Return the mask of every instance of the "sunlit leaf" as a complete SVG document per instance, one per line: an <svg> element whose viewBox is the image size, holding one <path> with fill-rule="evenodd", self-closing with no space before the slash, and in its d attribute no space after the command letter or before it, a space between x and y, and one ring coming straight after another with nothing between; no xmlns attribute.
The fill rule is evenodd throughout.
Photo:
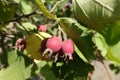
<svg viewBox="0 0 120 80"><path fill-rule="evenodd" d="M33 65L31 59L30 59L26 56L24 54L22 55L23 54L19 52L15 53L17 52L13 51L11 53L7 53L10 54L7 56L12 58L7 60L9 60L9 62L11 62L9 67L5 68L7 69L2 69L0 72L0 79L3 80L9 80L7 79L14 80L24 80L30 77L31 75L31 69ZM15 57L12 57L15 55L16 56L17 53L18 54L19 54L19 56L17 55L17 58ZM27 60L27 64L26 62ZM7 78L6 76L7 74ZM12 59L13 58L15 59Z"/></svg>
<svg viewBox="0 0 120 80"><path fill-rule="evenodd" d="M47 33L43 32L41 32L37 33L31 34L29 38L27 38L27 48L28 54L30 54L32 58L39 60L43 58L42 54L40 50L41 50L41 44L44 39L47 38L51 37L52 36Z"/></svg>
<svg viewBox="0 0 120 80"><path fill-rule="evenodd" d="M8 52L7 57L8 55L8 60L9 66L13 64L14 64L15 61L17 61L17 56L18 58L17 52L16 54L15 50L11 50L13 51Z"/></svg>
<svg viewBox="0 0 120 80"><path fill-rule="evenodd" d="M21 23L21 25L19 24L14 24L16 25L16 29L20 32L24 34L28 34L28 32L33 30L36 29L36 26L33 24L29 22L25 22Z"/></svg>
<svg viewBox="0 0 120 80"><path fill-rule="evenodd" d="M20 3L22 8L22 12L25 14L29 14L33 11L32 6L32 5L31 1L25 0L20 0Z"/></svg>
<svg viewBox="0 0 120 80"><path fill-rule="evenodd" d="M93 36L93 41L96 45L99 50L101 51L101 55L112 62L113 63L117 65L120 65L120 57L119 52L120 46L120 42L117 43L113 45L108 45L106 41L105 40L105 39L101 34L97 33Z"/></svg>
<svg viewBox="0 0 120 80"><path fill-rule="evenodd" d="M31 30L36 29L36 26L33 24L29 22L26 22L21 24L28 30Z"/></svg>

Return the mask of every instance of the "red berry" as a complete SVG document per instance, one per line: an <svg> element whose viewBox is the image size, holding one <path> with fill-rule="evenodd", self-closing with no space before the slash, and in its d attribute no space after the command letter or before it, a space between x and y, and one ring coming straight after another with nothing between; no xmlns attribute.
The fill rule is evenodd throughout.
<svg viewBox="0 0 120 80"><path fill-rule="evenodd" d="M72 4L69 2L66 6L65 4L65 9L70 9Z"/></svg>
<svg viewBox="0 0 120 80"><path fill-rule="evenodd" d="M66 40L65 40L62 45L62 50L65 55L69 57L69 59L72 59L72 55L74 51L74 44L72 40L70 39Z"/></svg>
<svg viewBox="0 0 120 80"><path fill-rule="evenodd" d="M66 9L70 9L70 5L66 5L65 8Z"/></svg>
<svg viewBox="0 0 120 80"><path fill-rule="evenodd" d="M38 25L37 28L37 30L39 30L43 32L46 32L47 28L46 26L42 25Z"/></svg>
<svg viewBox="0 0 120 80"><path fill-rule="evenodd" d="M26 47L26 41L24 39L20 38L16 41L15 46L16 48L20 50L24 50Z"/></svg>
<svg viewBox="0 0 120 80"><path fill-rule="evenodd" d="M62 45L62 42L59 37L54 36L50 38L49 38L46 43L46 48L48 48L52 50L54 51L52 52L56 52L60 50Z"/></svg>

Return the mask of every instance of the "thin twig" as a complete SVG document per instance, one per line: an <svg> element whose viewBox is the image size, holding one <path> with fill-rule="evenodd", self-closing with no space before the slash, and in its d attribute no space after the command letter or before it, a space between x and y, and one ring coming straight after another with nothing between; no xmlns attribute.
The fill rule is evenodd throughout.
<svg viewBox="0 0 120 80"><path fill-rule="evenodd" d="M63 29L60 27L60 24L58 27L59 32L60 30L63 35L64 40L67 40L67 36Z"/></svg>
<svg viewBox="0 0 120 80"><path fill-rule="evenodd" d="M103 66L105 69L109 78L109 80L112 80L112 78L108 70L108 69L102 59L101 64L102 62Z"/></svg>
<svg viewBox="0 0 120 80"><path fill-rule="evenodd" d="M18 20L17 23L21 25L27 33L29 35L30 35L29 31L26 29L24 25L22 25Z"/></svg>
<svg viewBox="0 0 120 80"><path fill-rule="evenodd" d="M109 78L109 80L112 80L112 78L108 70L108 69L105 64L103 60L104 60L104 59L101 54L101 51L95 46L94 45L95 50L94 53L96 57L96 60L100 61L105 69L107 74Z"/></svg>
<svg viewBox="0 0 120 80"><path fill-rule="evenodd" d="M51 12L53 12L58 5L62 2L66 0L60 0L62 1L57 1L54 5L50 11Z"/></svg>

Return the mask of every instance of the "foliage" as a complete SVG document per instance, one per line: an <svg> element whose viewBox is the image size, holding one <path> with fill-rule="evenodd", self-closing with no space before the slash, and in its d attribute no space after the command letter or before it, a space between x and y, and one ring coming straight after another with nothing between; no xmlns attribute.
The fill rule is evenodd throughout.
<svg viewBox="0 0 120 80"><path fill-rule="evenodd" d="M94 65L91 65L91 61L98 59L102 64L104 59L109 60L111 63L110 68L114 70L117 74L119 72L120 60L120 51L119 53L120 45L120 20L119 22L120 16L120 12L119 8L120 1L116 0L88 0L82 1L84 0L1 0L0 3L0 46L1 50L0 55L0 79L3 80L33 80L35 77L35 80L39 79L40 80L89 80L88 72L94 72ZM57 36L63 41L67 39L71 39L74 43L74 48L73 61L66 58L61 49L56 52L52 52L54 54L50 54L51 50L46 48L45 44L47 39L53 36ZM17 48L14 43L20 38L24 38L27 44L19 44ZM47 31L43 32L36 29L38 25L43 25L47 27ZM26 46L26 49L20 51L21 46ZM45 54L47 50L47 54Z"/></svg>

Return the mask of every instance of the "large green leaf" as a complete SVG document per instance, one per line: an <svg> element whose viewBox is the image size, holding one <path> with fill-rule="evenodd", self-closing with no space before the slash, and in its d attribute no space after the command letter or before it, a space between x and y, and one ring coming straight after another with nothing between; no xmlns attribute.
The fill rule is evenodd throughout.
<svg viewBox="0 0 120 80"><path fill-rule="evenodd" d="M0 72L0 79L3 80L9 80L7 79L12 80L24 80L30 77L31 75L31 70L33 66L33 61L30 59L25 55L19 52L16 53L16 51L10 51L12 52L8 53L9 67L5 68L7 69L2 69Z"/></svg>
<svg viewBox="0 0 120 80"><path fill-rule="evenodd" d="M113 21L120 19L120 8L119 10L120 1L118 0L73 0L73 2L74 12L75 16L78 20L79 21L83 23L89 27L94 29L96 30L100 30L105 26L103 25L110 24L111 22L115 22Z"/></svg>
<svg viewBox="0 0 120 80"><path fill-rule="evenodd" d="M68 35L75 43L78 48L79 49L76 48L75 50L79 50L81 51L76 51L77 53L80 57L82 59L85 61L87 60L85 58L89 59L88 60L92 58L93 58L94 54L93 56L94 49L93 51L93 44L92 40L91 35L87 34L87 33L89 30L83 26L78 23L75 19L69 18L59 18L59 22L61 26ZM82 55L82 54L85 56L84 58ZM86 36L85 34L86 32Z"/></svg>

